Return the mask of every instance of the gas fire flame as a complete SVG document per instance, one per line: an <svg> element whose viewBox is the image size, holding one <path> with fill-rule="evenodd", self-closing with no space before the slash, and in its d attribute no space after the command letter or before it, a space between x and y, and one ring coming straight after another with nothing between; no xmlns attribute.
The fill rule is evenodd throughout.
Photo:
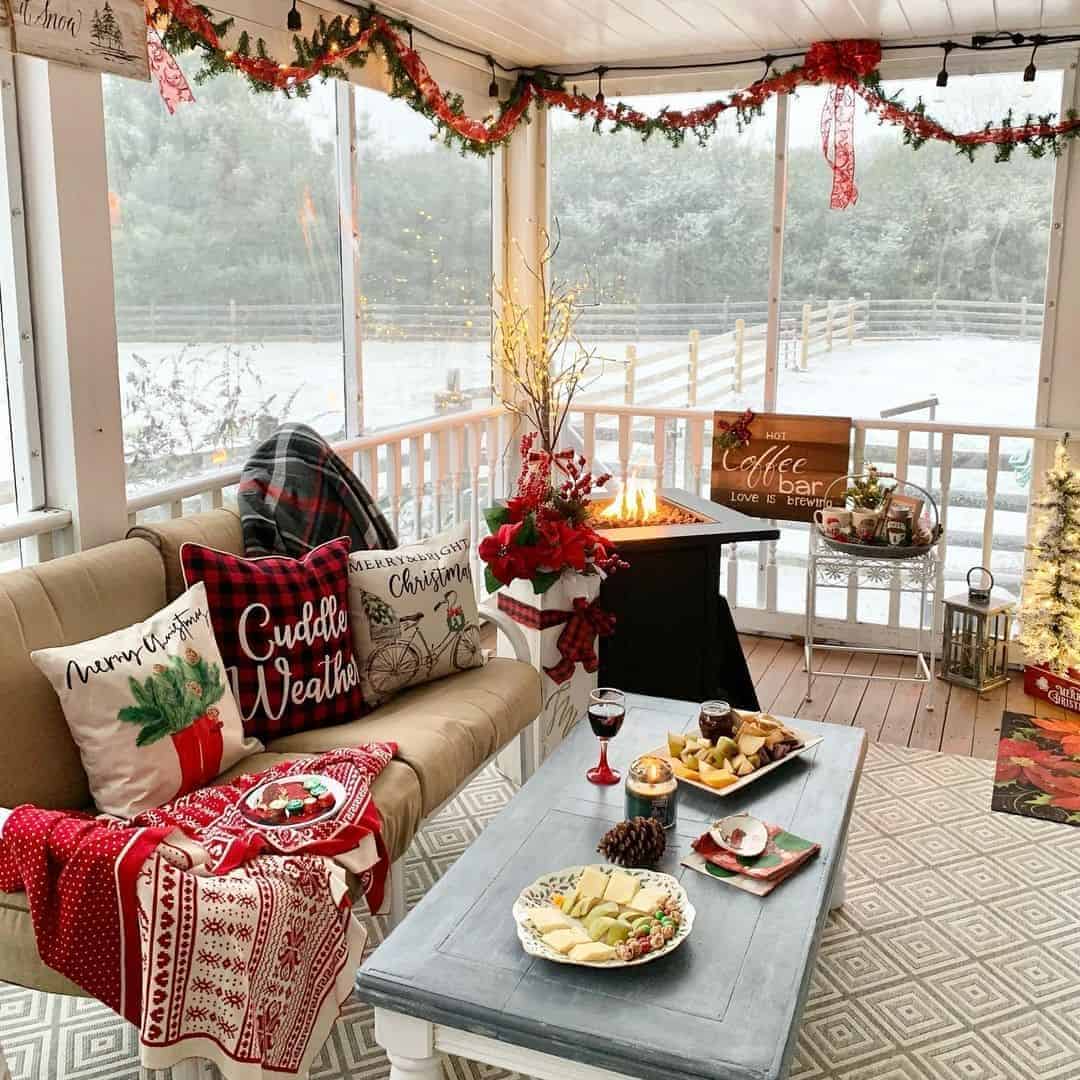
<svg viewBox="0 0 1080 1080"><path fill-rule="evenodd" d="M654 484L631 477L628 482L621 482L615 498L602 512L600 516L606 519L645 521L657 516L658 512L656 494Z"/></svg>

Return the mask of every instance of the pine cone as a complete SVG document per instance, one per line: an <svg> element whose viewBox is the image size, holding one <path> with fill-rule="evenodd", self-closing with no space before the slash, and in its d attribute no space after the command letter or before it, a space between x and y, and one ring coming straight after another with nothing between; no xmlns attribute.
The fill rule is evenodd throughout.
<svg viewBox="0 0 1080 1080"><path fill-rule="evenodd" d="M629 867L645 867L654 865L663 856L666 845L666 835L662 825L654 818L636 817L629 820L621 822L608 831L601 840L597 850L613 863Z"/></svg>

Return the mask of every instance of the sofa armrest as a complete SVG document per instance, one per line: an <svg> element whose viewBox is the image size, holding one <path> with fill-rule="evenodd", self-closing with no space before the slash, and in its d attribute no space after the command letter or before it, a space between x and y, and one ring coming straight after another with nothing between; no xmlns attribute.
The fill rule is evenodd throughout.
<svg viewBox="0 0 1080 1080"><path fill-rule="evenodd" d="M486 602L479 605L479 612L481 616L491 622L504 633L514 650L516 659L528 664L532 663L531 655L527 641L521 628L509 615L502 611L493 603Z"/></svg>

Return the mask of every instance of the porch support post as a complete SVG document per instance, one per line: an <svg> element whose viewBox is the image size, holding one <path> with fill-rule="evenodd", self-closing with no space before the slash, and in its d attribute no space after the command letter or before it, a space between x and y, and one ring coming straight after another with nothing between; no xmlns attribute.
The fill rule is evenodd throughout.
<svg viewBox="0 0 1080 1080"><path fill-rule="evenodd" d="M360 192L356 127L356 103L354 87L348 81L338 81L336 85L336 137L343 336L345 367L345 417L347 438L357 437L363 432L365 423L362 350L362 315L358 301L360 294Z"/></svg>
<svg viewBox="0 0 1080 1080"><path fill-rule="evenodd" d="M27 56L15 57L33 324L39 388L43 408L42 429L47 503L70 510L73 516L69 546L76 551L123 537L127 526L125 476L101 76L97 74Z"/></svg>
<svg viewBox="0 0 1080 1080"><path fill-rule="evenodd" d="M495 281L505 286L519 302L528 305L532 316L532 331L535 340L540 337L539 291L526 266L537 267L545 233L549 231L550 186L548 170L549 135L547 110L533 110L530 121L517 129L501 153L496 172L496 180L499 186L496 192L497 224L493 231ZM505 475L509 481L517 476L519 465L516 442L522 432L512 427L508 446L499 448L505 455ZM494 318L499 318L499 300L493 296ZM509 388L501 381L499 389L504 391Z"/></svg>
<svg viewBox="0 0 1080 1080"><path fill-rule="evenodd" d="M776 96L776 113L772 219L771 226L765 361L764 411L776 410L778 383L778 362L783 251L785 225L787 169L788 131L790 95L781 94Z"/></svg>
<svg viewBox="0 0 1080 1080"><path fill-rule="evenodd" d="M1076 343L1080 338L1080 306L1075 302L1080 290L1080 150L1073 139L1057 162L1051 228L1036 425L1068 429L1074 436L1080 433L1080 366L1076 362ZM1077 65L1075 61L1065 68L1061 115L1071 108L1077 108L1080 97L1077 76Z"/></svg>

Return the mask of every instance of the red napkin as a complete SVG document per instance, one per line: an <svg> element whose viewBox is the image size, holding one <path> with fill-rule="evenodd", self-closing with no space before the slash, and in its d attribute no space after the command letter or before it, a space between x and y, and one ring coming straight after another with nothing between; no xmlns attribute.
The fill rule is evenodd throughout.
<svg viewBox="0 0 1080 1080"><path fill-rule="evenodd" d="M766 824L769 840L765 849L760 855L749 857L737 856L716 844L708 831L693 842L693 849L709 863L724 870L758 880L776 884L785 879L819 853L820 845L804 839L788 832L777 825Z"/></svg>

